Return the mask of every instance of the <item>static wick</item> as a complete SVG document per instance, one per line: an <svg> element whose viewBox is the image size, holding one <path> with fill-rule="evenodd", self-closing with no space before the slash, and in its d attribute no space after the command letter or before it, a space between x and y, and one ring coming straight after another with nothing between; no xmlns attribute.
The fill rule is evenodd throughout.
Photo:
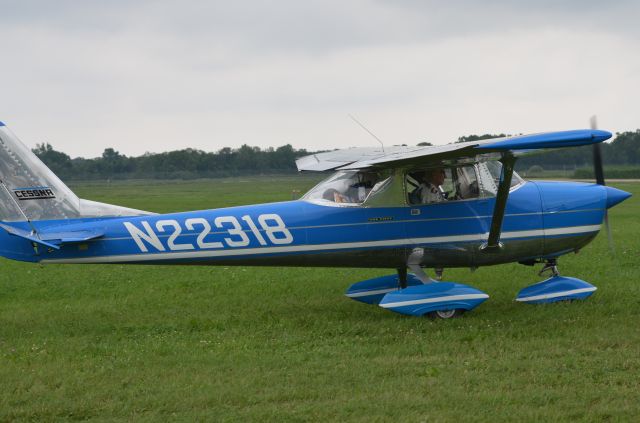
<svg viewBox="0 0 640 423"><path fill-rule="evenodd" d="M384 145L381 139L379 138L372 132L359 121L352 115L348 114L349 117L364 130L374 138L380 143L382 147L382 151L385 152Z"/></svg>

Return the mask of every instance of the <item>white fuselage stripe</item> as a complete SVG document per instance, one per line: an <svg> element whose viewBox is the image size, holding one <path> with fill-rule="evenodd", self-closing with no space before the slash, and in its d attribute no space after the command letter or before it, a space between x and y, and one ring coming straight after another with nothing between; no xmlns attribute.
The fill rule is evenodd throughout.
<svg viewBox="0 0 640 423"><path fill-rule="evenodd" d="M294 231L312 229L319 229L381 225L411 224L428 222L449 221L476 220L480 219L491 218L491 215L480 215L476 216L468 216L437 218L411 219L400 219L402 220L356 222L340 224L332 224L288 227L289 230ZM575 213L581 213L599 211L603 211L603 209L582 209L580 210L573 210L555 211L551 213L534 212L530 213L517 213L505 214L505 217L542 216L546 214L552 215ZM131 237L124 236L122 237L103 237L99 239L88 240L88 242L118 241L131 239ZM211 235L222 235L228 233L225 231L217 231L213 230L208 233ZM191 233L182 233L177 238L187 238L195 236ZM169 238L172 234L157 234L158 238L162 239ZM243 229L242 231L248 234L252 234L250 229ZM265 232L262 228L258 232Z"/></svg>
<svg viewBox="0 0 640 423"><path fill-rule="evenodd" d="M374 295L385 294L391 292L396 291L400 288L390 288L386 289L383 289L367 291L353 293L349 293L345 294L347 297L354 298L368 296Z"/></svg>
<svg viewBox="0 0 640 423"><path fill-rule="evenodd" d="M583 288L566 291L559 292L534 296L520 298L516 298L516 301L522 302L533 301L556 298L566 296L595 291L598 287L590 287L586 288Z"/></svg>
<svg viewBox="0 0 640 423"><path fill-rule="evenodd" d="M434 303L449 301L465 300L478 299L486 299L490 297L486 294L467 294L463 295L452 295L440 297L421 299L415 300L401 301L390 303L380 304L380 307L386 308L390 308L406 306L415 305Z"/></svg>
<svg viewBox="0 0 640 423"><path fill-rule="evenodd" d="M122 262L136 262L168 260L242 256L299 252L310 252L379 247L386 247L413 246L417 244L432 244L458 242L487 241L488 233L477 234L414 238L407 238L386 240L321 244L312 244L285 246L252 248L241 248L218 250L181 251L158 253L142 253L74 258L50 259L42 259L40 263L99 263ZM589 225L587 226L579 226L521 231L503 232L500 239L510 239L556 235L578 234L596 232L600 230L601 225Z"/></svg>

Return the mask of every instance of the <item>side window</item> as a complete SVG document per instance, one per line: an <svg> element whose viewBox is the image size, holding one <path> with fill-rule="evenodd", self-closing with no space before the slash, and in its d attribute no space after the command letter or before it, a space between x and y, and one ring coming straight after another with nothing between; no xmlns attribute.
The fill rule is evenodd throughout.
<svg viewBox="0 0 640 423"><path fill-rule="evenodd" d="M479 186L475 168L473 165L464 165L460 166L440 167L435 168L419 169L408 172L405 179L406 189L409 204L424 204L471 199L479 197Z"/></svg>

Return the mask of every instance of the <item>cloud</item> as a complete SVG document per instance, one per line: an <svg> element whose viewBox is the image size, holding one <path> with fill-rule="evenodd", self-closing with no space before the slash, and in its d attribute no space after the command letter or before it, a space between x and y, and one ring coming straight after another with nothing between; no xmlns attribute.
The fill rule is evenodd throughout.
<svg viewBox="0 0 640 423"><path fill-rule="evenodd" d="M376 142L346 117L351 112L388 143L448 142L464 134L484 132L527 132L584 127L590 114L598 113L602 126L614 130L630 130L639 127L633 105L639 93L638 27L631 23L639 8L634 2L485 2L480 6L473 2L371 1L358 0L351 2L172 2L23 2L0 15L0 37L4 59L0 74L4 85L0 116L29 145L45 141L73 155L96 156L109 146L129 155L191 147L211 150L247 143L264 147L286 144L313 149L368 145Z"/></svg>

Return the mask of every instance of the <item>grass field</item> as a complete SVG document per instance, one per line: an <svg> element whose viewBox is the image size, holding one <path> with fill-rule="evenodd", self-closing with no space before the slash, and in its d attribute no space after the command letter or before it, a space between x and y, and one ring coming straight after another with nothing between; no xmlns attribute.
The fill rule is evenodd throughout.
<svg viewBox="0 0 640 423"><path fill-rule="evenodd" d="M562 274L582 278L600 287L594 296L585 302L535 306L514 303L515 293L524 286L540 280L533 268L517 265L482 268L473 273L465 270L447 270L444 278L474 285L492 295L489 301L459 320L441 321L405 317L346 299L342 294L350 283L390 272L376 270L281 268L60 265L39 266L2 260L0 278L0 421L47 421L84 420L107 421L429 421L638 421L640 408L640 184L618 184L636 195L610 212L617 252L614 258L608 252L604 233L579 254L567 256L559 262ZM314 181L307 178L247 180L98 184L77 184L72 187L81 197L161 212L208 208L291 199L291 189L307 189Z"/></svg>

